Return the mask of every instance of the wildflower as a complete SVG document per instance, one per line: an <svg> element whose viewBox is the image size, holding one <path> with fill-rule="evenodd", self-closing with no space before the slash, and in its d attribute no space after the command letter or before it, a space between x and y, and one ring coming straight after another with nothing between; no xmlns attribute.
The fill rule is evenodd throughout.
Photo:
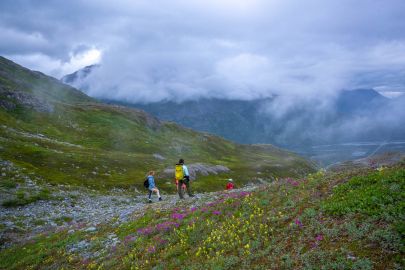
<svg viewBox="0 0 405 270"><path fill-rule="evenodd" d="M211 213L215 215L219 215L222 213L220 211L216 210Z"/></svg>
<svg viewBox="0 0 405 270"><path fill-rule="evenodd" d="M323 236L324 235L320 234L316 236L315 240L318 241L322 241L323 240Z"/></svg>
<svg viewBox="0 0 405 270"><path fill-rule="evenodd" d="M170 221L166 221L168 222L164 222L156 225L156 229L159 231L168 231L174 227L176 227L176 223L178 226L178 223Z"/></svg>
<svg viewBox="0 0 405 270"><path fill-rule="evenodd" d="M183 220L182 219L187 215L178 213L173 213L172 216L173 219Z"/></svg>
<svg viewBox="0 0 405 270"><path fill-rule="evenodd" d="M303 226L302 222L298 219L295 219L295 224L300 227L304 227Z"/></svg>
<svg viewBox="0 0 405 270"><path fill-rule="evenodd" d="M167 243L169 241L164 239L160 239L158 240L159 244L163 245Z"/></svg>
<svg viewBox="0 0 405 270"><path fill-rule="evenodd" d="M137 233L143 235L148 235L154 232L154 228L150 227L146 227L144 228L139 229L138 228Z"/></svg>
<svg viewBox="0 0 405 270"><path fill-rule="evenodd" d="M156 250L155 246L152 246L148 247L148 251L147 249L148 253L154 253Z"/></svg>

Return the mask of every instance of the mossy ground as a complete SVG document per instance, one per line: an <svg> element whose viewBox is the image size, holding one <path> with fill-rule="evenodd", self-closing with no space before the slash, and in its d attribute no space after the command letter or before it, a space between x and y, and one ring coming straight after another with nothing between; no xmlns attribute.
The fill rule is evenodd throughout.
<svg viewBox="0 0 405 270"><path fill-rule="evenodd" d="M284 178L262 186L252 192L222 193L216 200L196 208L189 207L186 202L179 203L177 208L166 211L154 210L153 206L140 217L132 221L115 226L108 224L103 225L94 233L79 231L69 235L66 231L39 236L28 243L3 250L0 255L0 267L6 269L55 268L74 269L403 269L405 265L403 236L404 220L403 204L405 193L404 186L405 164L377 170L366 169L331 173L319 172L300 179ZM85 252L70 252L66 247L82 240L91 244ZM107 247L105 243L111 233L119 238L120 244ZM83 258L86 252L94 255Z"/></svg>

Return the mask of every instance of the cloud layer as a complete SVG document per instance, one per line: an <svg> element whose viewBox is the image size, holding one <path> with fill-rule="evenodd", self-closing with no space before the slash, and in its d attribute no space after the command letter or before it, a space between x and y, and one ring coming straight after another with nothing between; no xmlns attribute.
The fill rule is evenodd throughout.
<svg viewBox="0 0 405 270"><path fill-rule="evenodd" d="M0 2L0 31L3 37L0 43L0 53L24 65L58 77L90 64L101 63L101 67L95 70L86 80L91 96L138 102L147 102L165 100L183 100L210 97L247 100L278 95L321 98L333 96L342 89L365 87L391 92L405 92L405 18L402 13L405 9L405 1L399 0L378 1L358 0L325 1L321 0L298 1L266 0L215 0L129 1L120 0L52 1L5 0Z"/></svg>

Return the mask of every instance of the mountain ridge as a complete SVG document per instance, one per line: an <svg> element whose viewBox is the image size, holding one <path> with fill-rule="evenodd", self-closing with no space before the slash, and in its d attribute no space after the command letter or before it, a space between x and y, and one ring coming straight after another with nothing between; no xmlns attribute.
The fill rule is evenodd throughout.
<svg viewBox="0 0 405 270"><path fill-rule="evenodd" d="M215 134L239 143L268 143L302 152L306 152L311 145L334 144L355 141L372 140L376 141L399 140L405 138L405 130L397 128L404 123L399 116L395 118L395 114L387 115L386 111L395 110L405 115L401 107L405 107L404 98L387 99L374 89L361 88L357 89L346 89L339 92L337 96L327 99L328 105L320 104L318 99L297 101L295 106L283 106L283 100L287 97L277 96L263 99L247 100L237 100L214 98L201 98L196 100L178 101L165 100L158 102L134 102L104 99L104 102L142 109L164 120L173 121L196 130L208 132ZM87 67L81 73L86 75L80 78L71 74L63 78L75 76L76 80L73 84L85 91L90 86L86 84L86 78L96 67ZM364 122L362 126L372 126L365 128L358 127L356 122Z"/></svg>

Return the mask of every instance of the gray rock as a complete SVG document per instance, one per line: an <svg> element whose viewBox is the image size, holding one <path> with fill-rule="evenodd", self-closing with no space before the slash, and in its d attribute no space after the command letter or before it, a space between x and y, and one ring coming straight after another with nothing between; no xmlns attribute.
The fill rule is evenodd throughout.
<svg viewBox="0 0 405 270"><path fill-rule="evenodd" d="M356 260L356 257L350 254L348 254L347 257L347 259L352 260Z"/></svg>
<svg viewBox="0 0 405 270"><path fill-rule="evenodd" d="M86 229L85 232L93 232L97 230L98 229L94 227L90 227Z"/></svg>
<svg viewBox="0 0 405 270"><path fill-rule="evenodd" d="M10 221L5 221L3 224L7 227L13 227L14 225L14 223Z"/></svg>
<svg viewBox="0 0 405 270"><path fill-rule="evenodd" d="M152 155L154 156L153 157L156 159L161 160L165 160L166 158L161 155L157 153L156 153Z"/></svg>
<svg viewBox="0 0 405 270"><path fill-rule="evenodd" d="M68 252L72 253L80 251L82 251L90 246L90 243L85 240L83 240L75 244L70 245L67 247L68 251Z"/></svg>
<svg viewBox="0 0 405 270"><path fill-rule="evenodd" d="M4 89L0 89L0 94L9 97L8 99L0 99L0 106L8 110L16 108L16 103L24 106L25 107L33 109L39 112L45 112L49 113L54 111L54 106L45 100L40 99L29 93L21 91L17 89L10 91Z"/></svg>

